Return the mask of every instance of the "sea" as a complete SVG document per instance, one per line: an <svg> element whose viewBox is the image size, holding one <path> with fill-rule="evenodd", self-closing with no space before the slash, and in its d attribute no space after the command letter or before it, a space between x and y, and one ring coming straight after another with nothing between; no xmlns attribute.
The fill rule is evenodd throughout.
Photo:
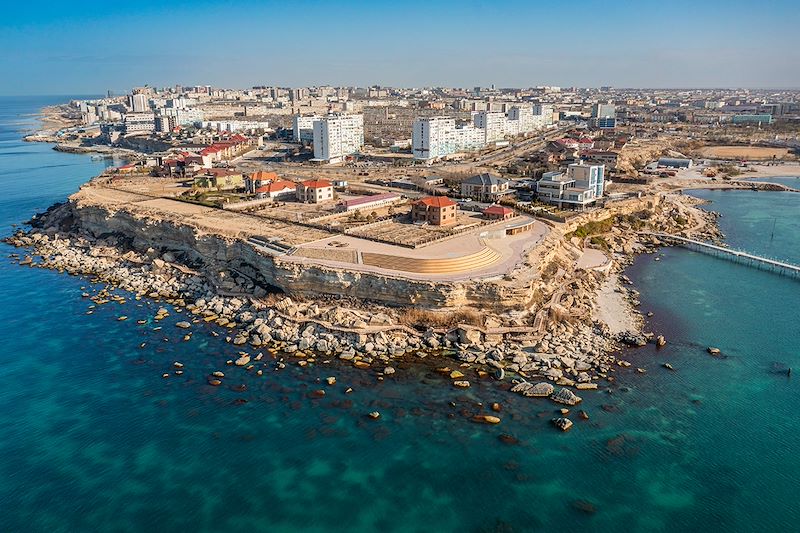
<svg viewBox="0 0 800 533"><path fill-rule="evenodd" d="M667 337L666 347L647 346L624 354L633 367L619 369L603 390L580 392L588 421L571 412L574 428L563 434L550 424L560 405L507 393L505 384L468 375L472 388L456 390L434 369L454 360L398 363L396 373L380 381L374 371L357 370L336 360L276 371L269 365L262 376L226 364L239 350L205 326L196 326L189 342L174 324L186 317L175 309L158 324L152 318L161 303L134 299L95 307L81 294L101 289L93 280L15 264L7 255L18 251L0 244L0 506L3 532L159 531L253 532L342 531L420 532L603 531L797 531L800 514L800 280L677 247L640 257L627 271L641 293L641 310L653 312L646 329ZM35 114L44 105L67 101L72 97L0 97L0 234L6 236L36 213L65 198L112 161L56 152L47 144L22 142L21 137L38 126ZM729 246L800 264L800 195L785 192L697 191L717 213ZM500 425L475 424L469 418L500 403ZM225 371L224 386L209 387L206 377L215 370ZM184 375L174 375L175 361L184 363ZM707 346L719 347L721 356L708 355ZM379 410L377 421L366 415Z"/></svg>

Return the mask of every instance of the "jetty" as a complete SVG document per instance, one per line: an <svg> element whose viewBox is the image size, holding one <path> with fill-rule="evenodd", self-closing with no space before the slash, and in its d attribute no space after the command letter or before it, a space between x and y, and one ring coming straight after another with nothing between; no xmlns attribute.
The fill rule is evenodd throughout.
<svg viewBox="0 0 800 533"><path fill-rule="evenodd" d="M742 251L729 248L677 235L662 233L647 233L664 241L668 242L727 259L765 270L769 270L782 275L793 277L800 278L800 266L780 260L772 259Z"/></svg>

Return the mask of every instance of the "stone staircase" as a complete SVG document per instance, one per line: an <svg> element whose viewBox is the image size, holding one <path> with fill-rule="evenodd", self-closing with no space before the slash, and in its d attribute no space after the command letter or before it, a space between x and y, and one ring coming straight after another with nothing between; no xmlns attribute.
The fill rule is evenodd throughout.
<svg viewBox="0 0 800 533"><path fill-rule="evenodd" d="M362 253L362 263L368 265L390 270L409 272L421 274L451 274L483 269L495 263L501 258L501 254L488 247L486 247L475 253L455 258L417 258L365 252Z"/></svg>

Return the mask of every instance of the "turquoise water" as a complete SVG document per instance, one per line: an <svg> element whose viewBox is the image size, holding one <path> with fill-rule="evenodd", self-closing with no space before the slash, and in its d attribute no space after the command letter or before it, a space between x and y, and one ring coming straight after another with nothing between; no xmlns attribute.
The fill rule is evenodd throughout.
<svg viewBox="0 0 800 533"><path fill-rule="evenodd" d="M765 182L776 183L780 184L796 189L800 189L800 177L793 177L789 176L785 177L780 176L778 177L770 177L752 178L748 178L747 181L752 181Z"/></svg>
<svg viewBox="0 0 800 533"><path fill-rule="evenodd" d="M159 305L147 301L104 305L90 316L81 293L89 281L0 261L0 365L4 375L0 393L0 507L4 512L2 531L483 531L622 530L626 531L795 530L800 511L794 495L800 488L799 374L790 378L776 370L785 365L800 367L798 312L800 282L680 249L667 249L659 263L644 255L629 272L642 289L642 306L655 312L651 328L666 335L669 343L660 352L649 346L627 356L647 374L621 371L609 392L582 393L590 421L573 416L575 427L564 435L548 426L556 404L510 395L495 383L475 380L468 391L454 390L428 366L400 364L396 375L379 383L374 375L335 363L254 375L224 365L237 350L201 327L187 343L174 325L182 316L175 312L160 324L136 325L136 319L150 319ZM19 132L31 123L18 117L48 103L40 99L0 99L0 178L5 194L0 200L2 232L69 193L104 166L88 157L56 153L46 145L20 143ZM731 244L800 260L800 198L787 193L699 192L711 200ZM465 420L496 400L504 405L499 426L476 425ZM226 371L225 387L206 386L206 374L219 369ZM183 377L161 378L177 359L186 365ZM703 351L708 344L722 348L726 358L713 358ZM497 439L504 432L520 441L512 446ZM337 385L323 387L317 380L336 375ZM312 400L310 391L327 388L326 397ZM378 422L364 416L375 409L383 414ZM667 360L675 366L675 373L660 367ZM763 240L776 225L771 245ZM3 258L13 250L2 244Z"/></svg>

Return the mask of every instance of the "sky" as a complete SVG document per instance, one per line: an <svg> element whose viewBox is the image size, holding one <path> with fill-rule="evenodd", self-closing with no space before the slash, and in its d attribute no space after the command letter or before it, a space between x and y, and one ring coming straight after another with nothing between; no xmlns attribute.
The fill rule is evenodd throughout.
<svg viewBox="0 0 800 533"><path fill-rule="evenodd" d="M644 0L616 1L582 0L474 1L470 0L342 1L223 1L53 1L30 0L6 4L0 22L0 95L123 93L134 86L209 85L224 87L335 85L425 87L439 86L462 87L601 86L659 88L716 87L800 88L800 48L796 42L799 0Z"/></svg>

